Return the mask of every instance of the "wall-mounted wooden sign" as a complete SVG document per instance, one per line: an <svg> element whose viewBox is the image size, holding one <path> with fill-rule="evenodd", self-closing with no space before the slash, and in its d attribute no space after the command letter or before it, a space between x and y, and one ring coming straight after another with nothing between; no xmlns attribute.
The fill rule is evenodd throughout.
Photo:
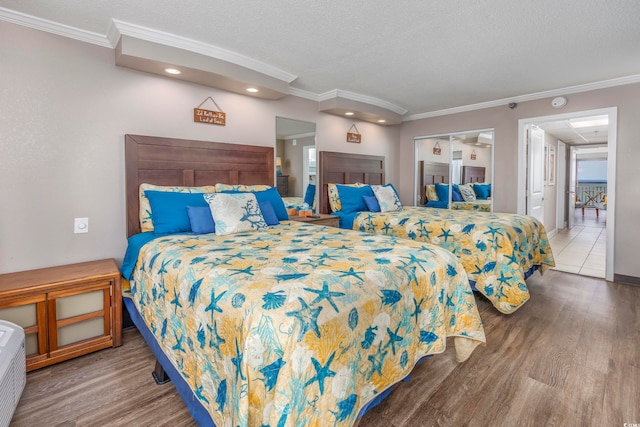
<svg viewBox="0 0 640 427"><path fill-rule="evenodd" d="M347 133L347 142L360 143L361 141L361 135L355 124L353 124ZM353 130L356 132L351 132Z"/></svg>
<svg viewBox="0 0 640 427"><path fill-rule="evenodd" d="M438 142L436 140L436 142L433 149L433 154L436 155L441 155L441 148Z"/></svg>
<svg viewBox="0 0 640 427"><path fill-rule="evenodd" d="M475 151L476 150L472 150L471 154L470 156L471 160L475 160L477 159L477 155Z"/></svg>
<svg viewBox="0 0 640 427"><path fill-rule="evenodd" d="M217 104L211 97L207 97L198 107L194 108L194 122L225 126L226 124L226 113L223 112ZM207 100L211 100L211 101L220 111L209 110L200 108Z"/></svg>

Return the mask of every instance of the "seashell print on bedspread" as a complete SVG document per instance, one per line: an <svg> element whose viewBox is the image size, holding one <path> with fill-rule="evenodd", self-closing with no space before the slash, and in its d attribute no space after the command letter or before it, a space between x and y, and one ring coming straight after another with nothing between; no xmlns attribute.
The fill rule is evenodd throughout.
<svg viewBox="0 0 640 427"><path fill-rule="evenodd" d="M404 207L402 211L383 213L363 212L356 217L352 225L355 230L404 238L435 244L455 254L461 261L470 279L478 290L501 312L507 314L511 313L528 301L530 295L525 280L536 267L542 272L555 266L552 251L543 225L533 217L524 215L463 211L418 207Z"/></svg>
<svg viewBox="0 0 640 427"><path fill-rule="evenodd" d="M223 236L213 234L168 236L155 239L141 249L129 294L152 333L218 426L352 425L361 407L394 383L405 377L423 356L444 352L447 337L454 337L457 348L472 348L486 339L465 271L453 255L429 244L287 221L266 230Z"/></svg>

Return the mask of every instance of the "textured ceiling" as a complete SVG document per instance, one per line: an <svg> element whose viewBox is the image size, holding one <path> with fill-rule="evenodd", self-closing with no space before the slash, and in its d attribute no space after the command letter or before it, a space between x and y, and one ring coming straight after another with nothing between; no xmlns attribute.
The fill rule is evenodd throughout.
<svg viewBox="0 0 640 427"><path fill-rule="evenodd" d="M640 0L597 1L593 0L488 0L464 1L404 0L392 2L353 0L326 0L314 2L294 0L248 1L103 0L99 1L73 0L0 0L0 7L106 36L113 19L188 38L252 58L297 76L289 86L319 95L337 89L380 99L406 109L412 115L504 99L640 74L640 32L638 28Z"/></svg>

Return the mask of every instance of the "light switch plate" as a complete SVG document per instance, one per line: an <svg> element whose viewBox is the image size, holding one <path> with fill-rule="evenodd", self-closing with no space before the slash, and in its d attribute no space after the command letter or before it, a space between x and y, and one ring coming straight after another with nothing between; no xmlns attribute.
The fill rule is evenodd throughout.
<svg viewBox="0 0 640 427"><path fill-rule="evenodd" d="M74 233L78 234L79 233L88 233L88 218L75 218L74 221Z"/></svg>

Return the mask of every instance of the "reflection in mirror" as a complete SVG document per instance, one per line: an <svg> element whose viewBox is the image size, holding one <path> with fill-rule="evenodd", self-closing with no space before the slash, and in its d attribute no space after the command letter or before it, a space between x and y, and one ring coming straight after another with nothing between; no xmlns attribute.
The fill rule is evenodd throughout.
<svg viewBox="0 0 640 427"><path fill-rule="evenodd" d="M486 211L490 212L492 208L491 193L492 188L493 129L416 138L414 142L417 165L416 172L416 205L429 207ZM440 146L440 150L435 149Z"/></svg>
<svg viewBox="0 0 640 427"><path fill-rule="evenodd" d="M309 208L313 206L317 195L315 191L317 158L316 153L316 123L307 122L285 118L276 117L276 176L278 192L283 198L287 207L299 209L305 207L305 201Z"/></svg>

